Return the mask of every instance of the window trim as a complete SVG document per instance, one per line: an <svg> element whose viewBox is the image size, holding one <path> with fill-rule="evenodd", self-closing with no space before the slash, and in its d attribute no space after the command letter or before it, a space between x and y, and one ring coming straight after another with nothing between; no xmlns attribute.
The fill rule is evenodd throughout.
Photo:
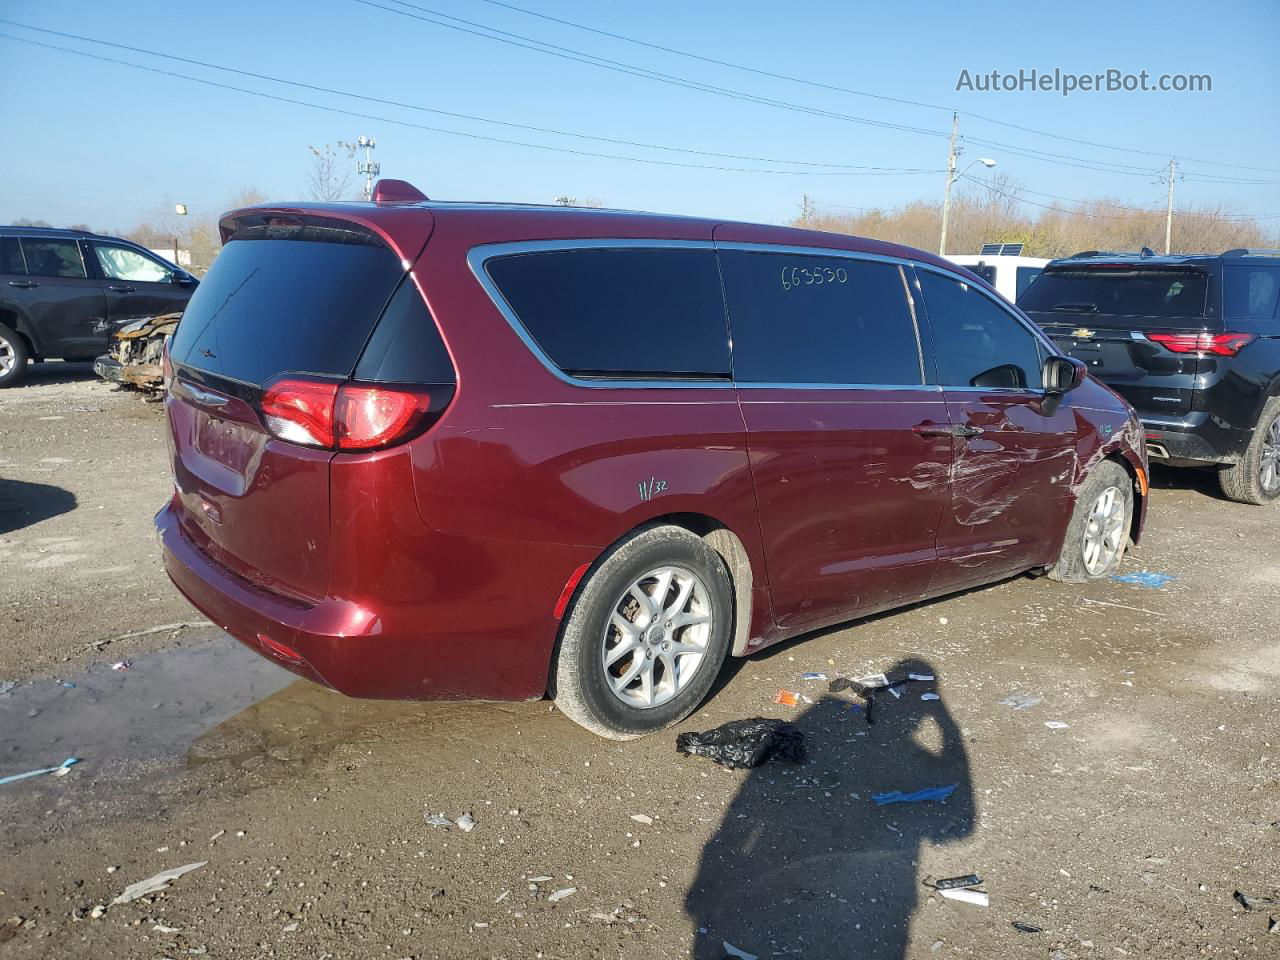
<svg viewBox="0 0 1280 960"><path fill-rule="evenodd" d="M565 239L504 242L475 245L466 254L468 268L511 328L540 363L558 380L572 386L594 389L669 389L808 390L813 391L852 390L939 393L943 387L930 381L932 351L927 358L918 313L917 294L911 287L913 278L906 275L911 268L922 266L967 283L959 274L906 258L826 247L753 242L648 238L569 238ZM556 365L531 336L485 269L488 260L511 254L576 249L679 249L720 251L725 250L848 259L886 263L899 266L907 285L909 310L915 329L923 382L914 384L740 382L732 379L668 378L653 380L638 378L583 379L568 373ZM1051 342L1042 337L1050 350L1057 352Z"/></svg>
<svg viewBox="0 0 1280 960"><path fill-rule="evenodd" d="M991 303L1007 314L1047 351L1047 356L1064 356L1052 339L1037 325L1020 314L1016 307L957 273L925 262L915 262L913 266L964 284L988 299ZM1043 397L1048 395L1043 385L1039 388L1003 387L978 387L966 385L946 385L939 382L938 387L948 392L987 393L1032 397ZM930 327L930 340L936 356L936 345L933 341L933 323L926 298L921 289L921 298L923 302L925 315ZM941 381L941 375L935 369L935 380Z"/></svg>

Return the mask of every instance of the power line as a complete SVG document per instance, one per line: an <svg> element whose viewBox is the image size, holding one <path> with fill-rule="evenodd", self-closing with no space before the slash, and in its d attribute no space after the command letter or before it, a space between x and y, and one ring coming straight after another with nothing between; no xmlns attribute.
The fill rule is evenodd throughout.
<svg viewBox="0 0 1280 960"><path fill-rule="evenodd" d="M963 175L965 179L1001 196L1029 205L1057 212L1067 212L1057 206L1038 203L1000 189L973 176ZM1227 220L1248 221L1278 218L1280 213L1255 215L1241 214L1209 214L1181 211L1178 215L1182 217L1209 216ZM1089 213L1085 211L1068 211L1085 217L1105 219L1127 219L1127 214ZM1116 206L1131 213L1145 214L1155 217L1166 217L1166 211ZM1089 201L1058 197L1053 197L1067 203L1082 205L1093 203L1105 203L1105 201ZM1054 196L1047 194L1040 194L1046 196Z"/></svg>
<svg viewBox="0 0 1280 960"><path fill-rule="evenodd" d="M577 49L555 44L452 15L405 0L386 0L406 9L387 6L374 0L352 0L359 4L466 34L584 64L702 92L805 114L923 135L946 138L948 133L841 113L749 93L594 55ZM1029 158L1112 173L1149 177L1153 171L1149 168L1057 154L1003 142L968 138L973 142L1008 150L1039 154Z"/></svg>
<svg viewBox="0 0 1280 960"><path fill-rule="evenodd" d="M930 173L938 171L927 168L882 167L773 158L725 153L599 136L451 111L388 99L358 94L347 91L226 66L195 59L77 34L37 27L0 17L0 22L42 33L128 51L210 69L294 87L378 104L519 129L605 143L733 160L884 173ZM80 52L62 47L53 47L68 52Z"/></svg>
<svg viewBox="0 0 1280 960"><path fill-rule="evenodd" d="M703 62L817 88L889 102L949 112L958 112L962 115L1012 129L1054 139L1098 148L1164 158L1169 156L1169 152L1119 146L1066 136L1005 121L971 111L958 110L951 106L890 96L775 72L646 41L521 7L503 0L481 0L492 5L595 34ZM1280 168L1265 168L1187 157L1182 158L1192 162L1238 169L1280 173Z"/></svg>
<svg viewBox="0 0 1280 960"><path fill-rule="evenodd" d="M585 52L491 27L401 0L388 1L429 15L389 7L373 0L351 0L359 4L466 34L559 58L679 87L798 113L921 135L944 138L949 135L944 132L841 113L748 93L589 54ZM1034 151L1042 155L1028 158L1081 166L1101 172L1147 177L1151 175L1151 168L1091 161L1084 158ZM1011 151L1028 149L985 139L982 143Z"/></svg>
<svg viewBox="0 0 1280 960"><path fill-rule="evenodd" d="M596 152L509 139L433 126L295 99L136 63L0 32L2 38L166 76L280 102L352 117L475 140L594 158L709 171L798 176L884 176L919 173L934 173L938 171L922 169L846 171L842 170L795 170L737 167L692 163Z"/></svg>

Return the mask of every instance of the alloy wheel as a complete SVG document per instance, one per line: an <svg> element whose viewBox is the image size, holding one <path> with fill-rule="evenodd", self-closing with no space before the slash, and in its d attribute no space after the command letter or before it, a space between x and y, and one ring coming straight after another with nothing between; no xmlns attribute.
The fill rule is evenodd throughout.
<svg viewBox="0 0 1280 960"><path fill-rule="evenodd" d="M1090 576L1100 576L1108 570L1121 551L1126 533L1126 516L1124 495L1118 487L1110 486L1101 493L1090 512L1082 538L1082 554L1085 567Z"/></svg>
<svg viewBox="0 0 1280 960"><path fill-rule="evenodd" d="M1259 469L1259 479L1264 492L1270 495L1280 489L1280 417L1277 417L1271 424L1263 438L1261 450Z"/></svg>
<svg viewBox="0 0 1280 960"><path fill-rule="evenodd" d="M0 376L6 375L12 371L17 361L17 356L16 351L12 343L2 336L0 336Z"/></svg>
<svg viewBox="0 0 1280 960"><path fill-rule="evenodd" d="M614 605L602 638L601 661L610 690L623 704L640 709L650 709L670 701L689 685L705 659L712 628L712 613L708 590L696 574L682 567L665 566L647 572L628 587Z"/></svg>

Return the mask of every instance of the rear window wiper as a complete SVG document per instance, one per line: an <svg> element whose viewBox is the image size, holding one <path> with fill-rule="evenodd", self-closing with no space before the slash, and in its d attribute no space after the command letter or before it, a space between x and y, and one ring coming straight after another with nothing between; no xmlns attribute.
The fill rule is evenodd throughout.
<svg viewBox="0 0 1280 960"><path fill-rule="evenodd" d="M1066 302L1057 304L1052 307L1052 311L1059 312L1098 313L1098 308L1096 304L1088 302Z"/></svg>

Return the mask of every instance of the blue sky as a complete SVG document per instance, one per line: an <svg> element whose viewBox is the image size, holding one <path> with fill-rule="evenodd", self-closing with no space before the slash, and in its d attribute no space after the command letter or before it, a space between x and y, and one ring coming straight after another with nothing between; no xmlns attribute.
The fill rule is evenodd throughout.
<svg viewBox="0 0 1280 960"><path fill-rule="evenodd" d="M510 0L519 6L663 45L825 83L950 107L1073 138L1152 151L1152 156L1064 142L962 115L961 134L1009 145L967 144L962 163L988 155L1024 189L1071 198L1111 196L1138 207L1162 203L1165 187L1156 180L1169 154L1179 155L1188 177L1176 185L1180 203L1225 205L1239 213L1280 214L1280 56L1280 5L1273 0L1213 5L1175 0L1155 6L1113 3L782 3L656 0L624 5L562 0ZM0 223L22 216L122 230L149 212L182 201L195 213L217 213L237 189L253 185L275 199L298 199L305 193L309 145L372 134L384 175L411 180L433 198L548 202L560 194L599 198L612 206L776 222L795 216L803 193L828 203L870 208L941 196L942 172L880 176L793 175L689 169L573 155L480 141L270 101L0 38L0 75L7 90L8 149L0 171ZM755 157L942 171L946 139L806 113L815 109L945 133L951 120L947 110L904 105L761 77L598 36L478 0L412 0L416 5L592 54L786 103L783 107L743 102L519 49L346 0L231 0L195 5L138 0L119 5L62 0L3 0L0 17L313 84L440 109L605 137ZM576 140L307 92L0 25L3 32L348 110L473 133L583 150L712 165L778 169L766 163L719 159ZM1081 74L1107 70L1211 74L1212 93L956 92L959 73L1057 68ZM1032 159L1011 150L1039 150L1099 163L1134 165L1136 176ZM1199 175L1266 180L1270 183L1204 182ZM1272 169L1254 173L1203 160Z"/></svg>

